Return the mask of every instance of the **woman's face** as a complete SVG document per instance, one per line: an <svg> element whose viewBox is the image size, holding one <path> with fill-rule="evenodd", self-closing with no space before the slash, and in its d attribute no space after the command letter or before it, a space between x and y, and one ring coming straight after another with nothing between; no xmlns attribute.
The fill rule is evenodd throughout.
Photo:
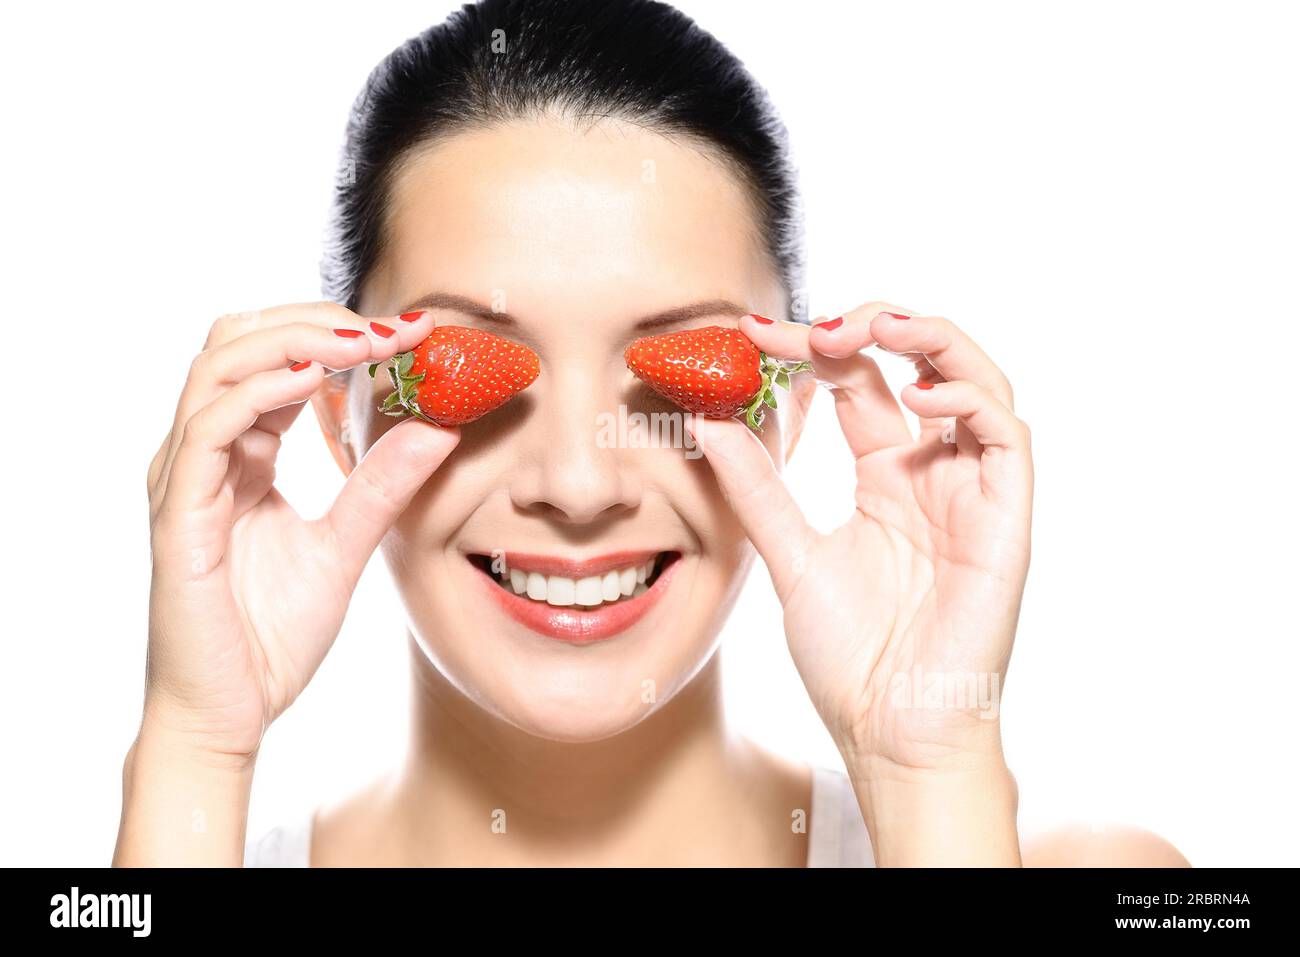
<svg viewBox="0 0 1300 957"><path fill-rule="evenodd" d="M480 327L523 343L540 356L541 374L530 388L501 409L463 428L461 442L390 532L383 546L419 645L444 677L480 706L525 731L554 740L595 740L624 731L667 702L707 663L751 561L752 551L719 491L707 462L687 436L675 448L627 437L639 433L635 413L683 414L634 379L621 358L628 343L640 336L714 324L734 327L743 313L783 314L781 291L740 183L723 165L680 140L608 120L583 133L555 120L538 120L464 132L430 147L403 166L392 191L386 256L366 282L360 312L373 317L432 305L437 323ZM374 412L387 381L354 374L345 405L353 456L361 455L395 420ZM762 440L779 461L780 423L770 416ZM647 589L631 587L645 564L654 563Z"/></svg>

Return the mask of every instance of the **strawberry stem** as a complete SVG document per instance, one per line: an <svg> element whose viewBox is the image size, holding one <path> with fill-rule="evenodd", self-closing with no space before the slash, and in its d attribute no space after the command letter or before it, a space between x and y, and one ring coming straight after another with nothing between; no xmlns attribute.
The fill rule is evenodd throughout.
<svg viewBox="0 0 1300 957"><path fill-rule="evenodd" d="M760 352L760 368L761 382L760 387L744 410L746 424L755 431L759 431L764 420L767 408L777 409L777 402L772 388L774 384L788 391L790 387L790 376L812 369L811 363L806 361L781 360Z"/></svg>
<svg viewBox="0 0 1300 957"><path fill-rule="evenodd" d="M411 375L411 370L414 360L414 353L410 351L396 355L391 360L370 364L369 373L374 378L377 369L383 364L395 389L383 400L378 410L387 415L397 417L412 415L429 422L436 424L418 405L418 385L425 378L424 374Z"/></svg>

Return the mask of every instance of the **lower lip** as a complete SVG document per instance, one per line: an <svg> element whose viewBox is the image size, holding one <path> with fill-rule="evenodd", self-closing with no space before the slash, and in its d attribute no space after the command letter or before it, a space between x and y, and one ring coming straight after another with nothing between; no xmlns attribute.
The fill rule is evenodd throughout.
<svg viewBox="0 0 1300 957"><path fill-rule="evenodd" d="M572 643L588 643L613 637L627 630L645 617L655 606L665 592L681 560L680 556L661 571L653 586L641 595L594 609L586 609L575 606L553 606L520 596L496 583L487 575L477 570L475 572L503 611L516 621L543 636Z"/></svg>

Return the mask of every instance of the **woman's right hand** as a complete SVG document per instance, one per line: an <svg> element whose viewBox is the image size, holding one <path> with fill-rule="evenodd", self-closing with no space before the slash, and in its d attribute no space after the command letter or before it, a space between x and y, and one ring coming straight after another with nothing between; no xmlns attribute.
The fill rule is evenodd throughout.
<svg viewBox="0 0 1300 957"><path fill-rule="evenodd" d="M292 703L316 671L338 633L355 586L372 552L415 494L456 445L460 433L410 418L385 432L355 468L327 513L317 519L302 519L274 486L279 441L330 369L344 369L392 357L422 341L435 327L430 312L369 321L340 305L324 302L291 305L219 318L191 368L170 430L148 470L152 563L145 711L141 734L155 727L213 757L251 764L266 727Z"/></svg>

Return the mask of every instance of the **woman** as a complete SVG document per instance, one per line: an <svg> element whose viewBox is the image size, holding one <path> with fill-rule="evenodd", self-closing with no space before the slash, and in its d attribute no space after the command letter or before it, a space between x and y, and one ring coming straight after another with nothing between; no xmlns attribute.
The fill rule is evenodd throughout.
<svg viewBox="0 0 1300 957"><path fill-rule="evenodd" d="M721 45L671 8L653 3L482 1L398 48L372 74L351 115L324 278L328 301L219 318L194 362L172 426L149 470L153 559L146 709L124 767L124 808L114 863L375 865L680 864L783 866L858 864L1182 863L1172 847L1142 832L1060 836L1020 855L1016 784L1003 759L998 718L969 698L924 708L901 692L913 676L997 689L1008 664L1029 557L1032 474L1028 428L1015 416L1007 379L970 338L945 319L879 301L809 323L800 314L800 219L781 126L756 83ZM337 635L363 565L380 544L407 609L415 691L410 746L403 766L344 801L250 840L245 821L261 735L304 689ZM757 436L738 420L693 420L689 430L704 456L597 441L597 421L614 410L675 413L626 371L622 351L635 337L708 325L736 327L767 353L812 364ZM721 708L717 640L756 550L782 603L789 651L849 773L785 761L731 731ZM380 384L355 370L405 351L443 324L484 327L530 347L542 360L537 382L501 409L460 429L379 415ZM794 447L817 379L832 391L840 425L857 462L856 511L829 536L811 531L778 476ZM302 521L274 488L278 439L310 400L346 482L325 517ZM593 607L573 603L581 579L632 573L645 583ZM869 353L895 353L916 364L917 381L894 398ZM899 403L921 417L920 437L911 435ZM526 574L524 595L509 582L509 567Z"/></svg>

